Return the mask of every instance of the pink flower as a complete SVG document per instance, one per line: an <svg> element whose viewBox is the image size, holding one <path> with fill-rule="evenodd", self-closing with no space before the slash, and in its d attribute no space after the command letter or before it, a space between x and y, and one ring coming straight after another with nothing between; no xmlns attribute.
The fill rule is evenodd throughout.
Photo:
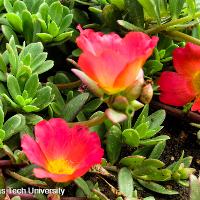
<svg viewBox="0 0 200 200"><path fill-rule="evenodd" d="M200 46L191 43L187 43L184 48L178 48L174 50L173 54L173 58L174 66L177 72L163 72L158 82L160 89L161 93L160 97L160 101L167 104L175 106L182 106L194 100L194 103L191 109L193 111L200 111Z"/></svg>
<svg viewBox="0 0 200 200"><path fill-rule="evenodd" d="M90 29L83 30L79 25L80 35L76 41L78 46L83 52L80 56L78 62L80 69L102 89L105 93L110 94L115 94L125 90L133 84L137 77L143 65L147 59L152 53L154 48L157 44L158 38L154 36L151 38L147 35L141 32L129 32L123 39L118 35L114 33L106 34L99 32L95 32ZM80 73L75 70L74 69L74 73L81 77Z"/></svg>
<svg viewBox="0 0 200 200"><path fill-rule="evenodd" d="M24 152L30 161L41 168L35 168L34 171L35 176L39 178L50 178L56 182L66 182L77 178L85 174L93 165L101 163L101 159L103 155L103 150L101 147L99 136L95 133L90 133L86 127L80 126L76 126L70 129L64 119L54 118L48 121L44 120L38 123L35 127L35 134L36 138L35 140L27 134L23 135L21 145Z"/></svg>

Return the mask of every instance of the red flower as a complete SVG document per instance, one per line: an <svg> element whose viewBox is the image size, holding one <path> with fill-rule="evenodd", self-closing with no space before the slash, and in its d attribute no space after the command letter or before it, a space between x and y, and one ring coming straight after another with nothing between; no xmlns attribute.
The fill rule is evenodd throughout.
<svg viewBox="0 0 200 200"><path fill-rule="evenodd" d="M160 89L161 93L160 97L160 101L167 104L177 106L182 106L194 100L195 100L193 105L191 109L193 111L200 111L200 46L191 43L187 43L184 48L178 48L174 50L173 54L173 58L174 66L177 72L163 72L158 82Z"/></svg>
<svg viewBox="0 0 200 200"><path fill-rule="evenodd" d="M77 178L85 174L92 166L96 164L101 163L101 159L103 155L103 150L101 147L100 139L96 133L90 133L86 127L80 126L76 126L72 128L68 127L66 122L62 119L56 118L46 121L44 120L38 123L35 127L35 132L36 140L25 134L22 139L22 148L24 152L30 161L34 164L42 168L35 168L34 171L35 176L39 178L50 178L56 182L66 182Z"/></svg>
<svg viewBox="0 0 200 200"><path fill-rule="evenodd" d="M147 59L152 53L155 46L156 46L158 39L157 37L152 37L152 39L147 35L141 32L129 32L123 39L118 35L114 33L106 34L99 32L95 32L90 29L83 30L79 25L80 35L76 40L78 47L84 52L79 56L78 64L83 72L98 85L102 90L108 94L113 94L118 93L124 90L133 84L140 70ZM80 74L76 73L78 76Z"/></svg>

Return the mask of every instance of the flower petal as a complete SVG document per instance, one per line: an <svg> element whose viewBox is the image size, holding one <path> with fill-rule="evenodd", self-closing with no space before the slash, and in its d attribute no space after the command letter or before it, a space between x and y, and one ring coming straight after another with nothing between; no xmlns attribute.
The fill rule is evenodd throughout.
<svg viewBox="0 0 200 200"><path fill-rule="evenodd" d="M54 118L48 121L44 120L38 123L35 127L35 131L36 139L40 147L48 160L57 159L61 158L66 154L65 149L70 139L70 134L67 133L71 131L70 130L65 120L58 118Z"/></svg>
<svg viewBox="0 0 200 200"><path fill-rule="evenodd" d="M135 60L138 56L141 57L141 56L145 59L146 59L152 54L153 50L157 44L158 40L158 37L154 36L151 39L148 35L141 32L129 32L125 37L123 40L123 50L122 50L124 55L128 55L130 62L133 60Z"/></svg>
<svg viewBox="0 0 200 200"><path fill-rule="evenodd" d="M192 106L191 111L196 111L200 112L200 97L198 98L196 98L193 105Z"/></svg>
<svg viewBox="0 0 200 200"><path fill-rule="evenodd" d="M173 58L174 66L176 70L178 73L188 77L193 77L193 76L195 73L200 71L200 46L191 43L187 43L185 47L177 48L174 50L173 54Z"/></svg>
<svg viewBox="0 0 200 200"><path fill-rule="evenodd" d="M72 175L60 174L56 174L50 173L40 168L35 168L33 171L36 177L39 178L50 178L55 182L67 182L71 180L75 179Z"/></svg>
<svg viewBox="0 0 200 200"><path fill-rule="evenodd" d="M146 60L145 58L140 57L133 61L133 62L126 65L123 70L116 79L114 85L117 88L124 88L124 89L128 87L133 84L136 80L139 73L142 67Z"/></svg>
<svg viewBox="0 0 200 200"><path fill-rule="evenodd" d="M195 93L194 89L191 84L191 80L189 80L185 79L185 77L174 72L163 72L158 82L158 84L160 87L161 94L160 97L160 101L167 104L177 106L182 106L189 102L195 98Z"/></svg>
<svg viewBox="0 0 200 200"><path fill-rule="evenodd" d="M120 38L120 36L114 33L104 34L101 32L95 32L91 29L87 29L83 30L80 25L78 28L80 31L80 35L81 36L77 37L76 42L79 48L82 49L85 53L89 53L97 56L102 53L102 51L106 50L107 49L119 50L122 38Z"/></svg>
<svg viewBox="0 0 200 200"><path fill-rule="evenodd" d="M78 126L74 126L71 130L70 134L72 135L70 142L68 142L68 145L66 151L66 157L65 155L66 160L69 160L79 166L81 164L86 161L84 160L88 160L88 165L92 166L92 165L100 163L103 155L103 149L101 148L101 144L100 139L97 133L93 132L92 134L86 127Z"/></svg>
<svg viewBox="0 0 200 200"><path fill-rule="evenodd" d="M97 57L98 56L95 56L83 53L79 58L78 65L80 66L81 70L85 72L92 79L99 84L99 86L107 92L112 94L124 89L124 84L122 88L120 86L118 87L114 87L114 84L116 79L123 70L127 63L127 59L118 53L115 52L111 50L107 50Z"/></svg>
<svg viewBox="0 0 200 200"><path fill-rule="evenodd" d="M24 152L30 161L35 164L39 166L45 167L43 166L45 166L47 162L46 158L37 142L35 142L33 138L26 134L24 135L23 136L21 142L21 146Z"/></svg>

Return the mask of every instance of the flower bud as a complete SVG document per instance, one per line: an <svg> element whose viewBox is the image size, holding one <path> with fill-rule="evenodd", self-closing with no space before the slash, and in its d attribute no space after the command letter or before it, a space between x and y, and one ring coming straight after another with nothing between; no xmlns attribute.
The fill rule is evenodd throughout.
<svg viewBox="0 0 200 200"><path fill-rule="evenodd" d="M114 123L118 123L123 121L127 119L127 116L123 113L117 111L110 108L106 109L105 113L106 117Z"/></svg>
<svg viewBox="0 0 200 200"><path fill-rule="evenodd" d="M142 89L142 92L140 98L141 102L143 102L145 104L151 103L150 102L153 96L153 89L151 83L147 83Z"/></svg>
<svg viewBox="0 0 200 200"><path fill-rule="evenodd" d="M112 102L112 107L117 110L122 111L124 111L128 105L129 104L127 98L123 96L117 96L114 100L113 104Z"/></svg>
<svg viewBox="0 0 200 200"><path fill-rule="evenodd" d="M140 102L136 100L134 100L130 102L131 105L134 109L136 111L143 107L145 105Z"/></svg>

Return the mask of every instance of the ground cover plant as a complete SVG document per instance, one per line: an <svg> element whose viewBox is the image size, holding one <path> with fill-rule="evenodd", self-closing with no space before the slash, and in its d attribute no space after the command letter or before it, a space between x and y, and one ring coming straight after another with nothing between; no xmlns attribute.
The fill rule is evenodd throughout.
<svg viewBox="0 0 200 200"><path fill-rule="evenodd" d="M200 163L199 137L200 119L200 27L199 23L200 11L200 1L195 0L40 0L0 0L0 114L0 199L13 200L33 199L44 200L90 199L101 200L164 200L168 199L185 200L200 200L200 193L199 167Z"/></svg>

